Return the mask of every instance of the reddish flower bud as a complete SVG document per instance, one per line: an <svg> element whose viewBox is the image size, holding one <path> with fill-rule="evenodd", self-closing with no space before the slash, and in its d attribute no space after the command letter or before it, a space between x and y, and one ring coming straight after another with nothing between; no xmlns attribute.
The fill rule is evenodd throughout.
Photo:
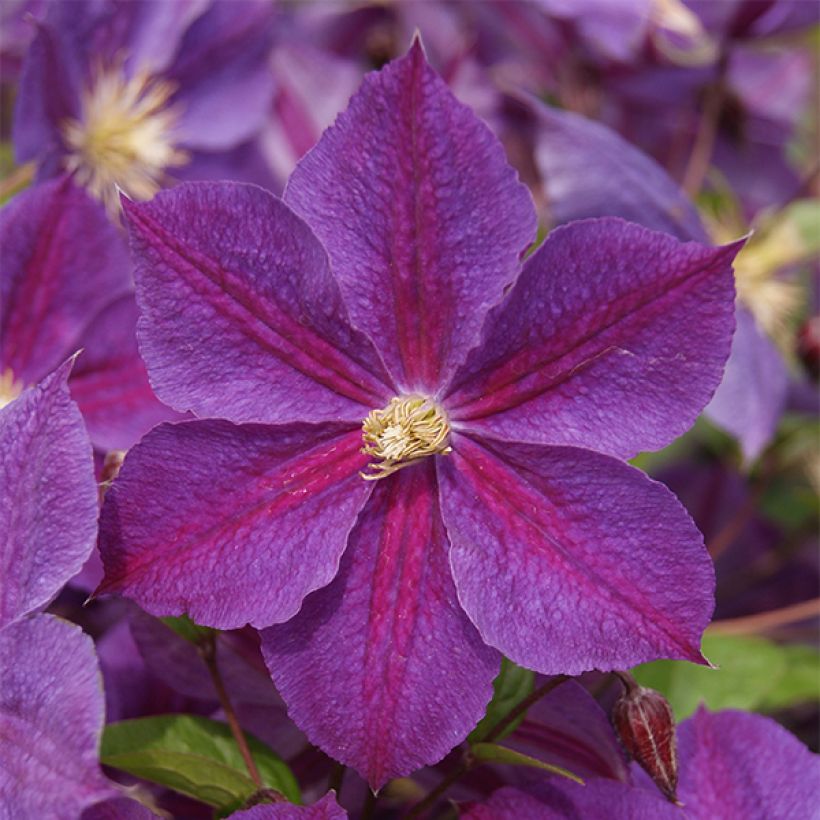
<svg viewBox="0 0 820 820"><path fill-rule="evenodd" d="M652 778L663 794L673 803L677 803L676 791L678 775L674 716L667 700L656 691L639 686L634 680L623 677L627 689L615 704L612 711L612 720L621 741L627 751Z"/></svg>

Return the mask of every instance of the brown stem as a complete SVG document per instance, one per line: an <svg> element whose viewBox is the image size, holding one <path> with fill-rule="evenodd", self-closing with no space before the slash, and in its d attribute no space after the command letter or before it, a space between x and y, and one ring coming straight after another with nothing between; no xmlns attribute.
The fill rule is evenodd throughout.
<svg viewBox="0 0 820 820"><path fill-rule="evenodd" d="M711 161L715 144L720 116L725 100L725 87L723 78L725 60L718 71L718 76L712 85L707 89L703 103L698 129L683 178L682 189L691 198L695 198L700 191Z"/></svg>
<svg viewBox="0 0 820 820"><path fill-rule="evenodd" d="M712 634L734 635L753 634L796 622L820 615L820 597L763 613L731 619L716 621L708 628Z"/></svg>
<svg viewBox="0 0 820 820"><path fill-rule="evenodd" d="M3 200L15 192L20 188L30 183L33 178L35 169L34 163L27 163L13 170L10 174L0 181L0 200Z"/></svg>
<svg viewBox="0 0 820 820"><path fill-rule="evenodd" d="M536 689L526 698L517 704L492 727L482 741L489 743L497 740L514 721L524 714L539 700L569 678L563 675L552 678ZM413 806L407 814L404 820L410 820L420 816L435 805L451 786L480 763L467 751L462 762L439 782L424 798Z"/></svg>
<svg viewBox="0 0 820 820"><path fill-rule="evenodd" d="M251 778L260 791L265 788L249 749L245 735L240 725L230 700L217 664L216 653L216 638L215 634L210 634L198 645L199 652L209 671L221 705L233 735Z"/></svg>

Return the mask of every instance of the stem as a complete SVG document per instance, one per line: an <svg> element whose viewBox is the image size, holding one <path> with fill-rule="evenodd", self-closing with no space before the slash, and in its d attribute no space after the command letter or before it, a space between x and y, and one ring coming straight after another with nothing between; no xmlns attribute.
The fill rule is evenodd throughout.
<svg viewBox="0 0 820 820"><path fill-rule="evenodd" d="M340 763L334 763L330 775L328 785L328 790L332 790L336 792L337 797L340 794L346 769L344 765Z"/></svg>
<svg viewBox="0 0 820 820"><path fill-rule="evenodd" d="M682 189L692 200L700 191L711 161L718 128L719 119L725 99L724 77L726 62L724 57L719 66L717 77L712 85L707 89L697 133L683 178Z"/></svg>
<svg viewBox="0 0 820 820"><path fill-rule="evenodd" d="M523 715L540 699L568 679L568 676L561 675L550 679L515 706L494 725L481 742L491 743L498 739L513 722ZM413 806L404 819L409 820L420 816L434 805L444 793L462 777L480 763L467 751L462 762L439 782L424 798Z"/></svg>
<svg viewBox="0 0 820 820"><path fill-rule="evenodd" d="M796 622L820 615L820 597L763 613L731 619L716 621L709 627L712 634L734 635L753 634Z"/></svg>
<svg viewBox="0 0 820 820"><path fill-rule="evenodd" d="M30 183L34 176L35 167L35 163L27 163L13 170L10 174L0 181L0 201L14 193L20 188Z"/></svg>
<svg viewBox="0 0 820 820"><path fill-rule="evenodd" d="M198 646L199 652L209 671L221 705L233 735L251 778L259 790L265 789L264 785L254 762L244 734L231 703L218 667L216 656L216 638L215 634L210 634Z"/></svg>

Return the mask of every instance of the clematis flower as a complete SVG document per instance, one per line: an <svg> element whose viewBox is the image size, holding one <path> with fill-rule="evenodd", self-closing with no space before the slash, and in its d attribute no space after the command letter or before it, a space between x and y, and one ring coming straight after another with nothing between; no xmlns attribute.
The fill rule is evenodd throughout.
<svg viewBox="0 0 820 820"><path fill-rule="evenodd" d="M123 4L112 1L52 0L47 7L23 67L14 115L13 133L17 162L38 161L41 179L67 170L113 213L117 207L117 187L138 198L148 198L178 170L203 156L207 166L215 154L233 149L252 138L263 124L274 87L267 61L273 15L272 5L256 0L158 3L151 0L137 0Z"/></svg>
<svg viewBox="0 0 820 820"><path fill-rule="evenodd" d="M680 774L678 796L682 807L674 806L664 799L645 775L633 764L635 785L603 779L591 779L583 786L558 778L529 786L524 790L507 787L500 789L484 804L472 806L459 815L467 820L502 820L525 817L535 820L557 820L568 817L600 818L625 817L649 820L713 820L717 818L782 819L814 816L820 777L820 760L784 728L768 717L736 711L710 713L704 707L678 726Z"/></svg>
<svg viewBox="0 0 820 820"><path fill-rule="evenodd" d="M102 450L126 449L154 424L177 415L159 402L152 391L136 343L136 309L126 246L118 231L109 223L102 208L66 177L45 182L19 194L0 211L0 244L3 248L0 285L0 406L12 400L25 388L37 383L78 350L84 350L69 375L72 396L79 404L94 444Z"/></svg>
<svg viewBox="0 0 820 820"><path fill-rule="evenodd" d="M417 41L406 56L367 78L342 115L291 175L284 202L251 185L205 183L182 185L145 203L124 202L136 265L141 347L158 394L171 405L209 418L158 426L131 450L104 503L100 544L107 577L98 591L125 593L154 615L187 612L197 622L220 628L263 626L263 654L293 719L315 745L361 772L374 787L445 755L483 715L502 654L544 673L621 668L658 656L702 660L697 644L712 610L713 570L699 533L672 494L620 460L643 449L661 447L689 426L719 382L733 327L732 260L740 245L706 248L614 219L584 221L556 230L522 266L521 259L536 230L532 200L506 162L500 143L430 68Z"/></svg>

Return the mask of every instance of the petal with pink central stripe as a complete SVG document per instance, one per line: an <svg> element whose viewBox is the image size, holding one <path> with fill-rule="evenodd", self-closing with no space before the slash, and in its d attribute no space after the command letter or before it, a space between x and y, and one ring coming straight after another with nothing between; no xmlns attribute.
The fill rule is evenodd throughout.
<svg viewBox="0 0 820 820"><path fill-rule="evenodd" d="M435 477L432 463L420 463L379 482L353 533L337 579L328 587L308 598L296 619L262 632L263 654L292 719L326 753L357 770L377 790L390 778L405 775L424 765L435 763L466 736L484 713L499 666L499 653L485 646L458 604L447 558L448 545L439 512Z"/></svg>
<svg viewBox="0 0 820 820"><path fill-rule="evenodd" d="M574 223L554 231L527 263L508 299L488 317L481 346L472 352L444 401L456 426L503 439L585 447L621 457L661 447L688 429L716 389L729 353L734 323L734 292L731 263L743 242L716 248L679 240L612 217Z"/></svg>
<svg viewBox="0 0 820 820"><path fill-rule="evenodd" d="M501 143L470 109L455 99L444 81L429 67L418 40L406 56L367 76L346 110L299 163L288 183L284 199L308 222L328 250L354 324L370 335L403 392L435 393L478 340L486 311L498 302L520 271L519 256L535 237L536 220L531 196L508 164Z"/></svg>
<svg viewBox="0 0 820 820"><path fill-rule="evenodd" d="M100 548L106 574L98 592L122 592L154 615L188 614L198 623L226 630L250 623L260 628L293 617L308 593L329 583L336 573L350 531L372 488L359 474L367 459L360 453L361 433L340 425L236 425L216 419L159 425L129 452L118 477L106 495L101 518Z"/></svg>
<svg viewBox="0 0 820 820"><path fill-rule="evenodd" d="M635 469L610 457L578 448L502 443L456 436L452 455L439 461L443 517L452 546L451 558L459 599L486 642L521 665L548 674L618 669L662 657L702 661L698 643L713 609L714 572L702 538L684 508L667 489Z"/></svg>
<svg viewBox="0 0 820 820"><path fill-rule="evenodd" d="M219 416L235 422L256 421L271 423L346 421L360 422L373 407L382 407L395 393L369 340L350 326L337 284L330 273L327 254L308 226L274 195L247 183L185 183L144 203L124 202L136 265L137 300L142 314L138 329L141 350L157 395L172 407L206 416Z"/></svg>

